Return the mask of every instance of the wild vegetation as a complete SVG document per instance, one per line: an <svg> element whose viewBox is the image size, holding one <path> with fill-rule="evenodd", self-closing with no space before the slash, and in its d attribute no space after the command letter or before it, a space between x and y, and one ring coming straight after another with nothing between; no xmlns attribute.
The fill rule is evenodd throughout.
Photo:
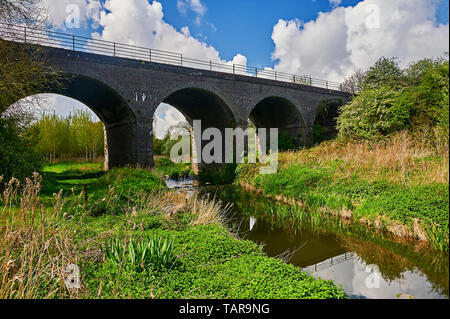
<svg viewBox="0 0 450 319"><path fill-rule="evenodd" d="M47 167L44 180L37 173L23 184L15 179L8 181L2 180L2 189L0 217L0 278L2 282L0 296L4 298L259 298L345 298L345 294L330 281L318 280L304 273L300 269L264 255L262 248L252 242L240 240L224 227L224 210L228 209L212 198L192 197L165 190L160 179L146 170L117 169L95 178L99 172L97 167L84 167L79 164L66 171L60 165ZM70 278L67 269L68 265L77 265L81 281L73 280L78 288L65 284ZM88 197L86 202L83 184L87 185ZM45 178L51 181L48 185Z"/></svg>
<svg viewBox="0 0 450 319"><path fill-rule="evenodd" d="M278 173L271 175L258 175L259 166L245 164L238 166L238 183L251 185L266 195L276 198L285 197L295 200L298 205L304 205L313 210L335 214L393 232L400 236L429 241L438 250L448 251L449 239L449 188L448 85L449 81L448 60L443 59L431 60L426 59L413 64L405 70L400 69L395 60L382 58L362 76L351 77L361 82L352 85L361 89L359 93L350 103L342 107L337 121L338 137L309 149L280 153Z"/></svg>

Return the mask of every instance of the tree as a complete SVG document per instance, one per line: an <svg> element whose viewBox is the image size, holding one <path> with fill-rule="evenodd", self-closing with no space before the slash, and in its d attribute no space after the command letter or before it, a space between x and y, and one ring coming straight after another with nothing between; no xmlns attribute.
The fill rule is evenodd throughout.
<svg viewBox="0 0 450 319"><path fill-rule="evenodd" d="M384 87L372 89L365 89L350 103L341 108L341 112L337 120L337 128L341 137L355 139L379 139L392 133L404 129L409 128L411 111L409 104L400 103L402 92L389 87L385 86Z"/></svg>
<svg viewBox="0 0 450 319"><path fill-rule="evenodd" d="M78 158L83 157L85 161L93 160L95 162L97 157L103 155L104 151L104 130L102 122L92 122L91 115L88 111L79 110L73 116L71 115L65 117L54 114L49 114L43 113L40 118L27 129L26 133L33 136L38 135L35 139L38 150L47 157L49 161L53 162L57 159L62 160L66 158Z"/></svg>
<svg viewBox="0 0 450 319"><path fill-rule="evenodd" d="M61 127L60 120L56 114L52 114L50 115L43 113L39 122L39 141L37 147L39 151L47 156L49 161L53 163L56 159L56 156L59 150L59 141L61 129L59 128Z"/></svg>
<svg viewBox="0 0 450 319"><path fill-rule="evenodd" d="M25 138L20 135L14 123L9 120L0 118L0 176L3 176L4 180L8 180L12 177L22 179L41 169L44 163L44 158L35 150L32 139Z"/></svg>
<svg viewBox="0 0 450 319"><path fill-rule="evenodd" d="M444 135L448 135L449 121L449 64L448 59L423 59L412 64L404 70L400 69L394 59L380 58L367 72L363 83L361 92L349 103L341 108L337 123L340 137L362 139L378 139L386 137L397 131L408 129L412 131L424 128L428 129L438 126L443 129Z"/></svg>
<svg viewBox="0 0 450 319"><path fill-rule="evenodd" d="M406 72L409 82L409 91L407 97L408 102L413 106L412 120L415 126L433 126L437 125L448 130L449 126L449 63L448 59L440 58L438 59L424 59L410 65Z"/></svg>
<svg viewBox="0 0 450 319"><path fill-rule="evenodd" d="M405 82L405 76L403 71L399 66L395 58L390 58L382 57L377 60L373 66L372 66L365 72L364 79L361 86L362 89L376 89L385 86L393 87L398 88L404 86Z"/></svg>
<svg viewBox="0 0 450 319"><path fill-rule="evenodd" d="M361 91L363 82L364 82L365 77L365 73L361 69L357 69L354 73L345 79L342 85L342 87L343 91L351 93L358 93Z"/></svg>
<svg viewBox="0 0 450 319"><path fill-rule="evenodd" d="M45 66L45 56L44 52L36 47L30 50L24 45L15 45L12 41L23 42L23 36L16 31L10 24L31 25L35 27L40 26L44 23L44 12L39 0L0 0L0 23L4 23L0 31L0 114L3 114L10 106L26 97L39 93L47 87L60 85L60 75L55 71Z"/></svg>
<svg viewBox="0 0 450 319"><path fill-rule="evenodd" d="M24 24L28 25L32 24L35 25L41 23L45 20L45 12L40 4L40 0L0 0L0 23L15 24Z"/></svg>

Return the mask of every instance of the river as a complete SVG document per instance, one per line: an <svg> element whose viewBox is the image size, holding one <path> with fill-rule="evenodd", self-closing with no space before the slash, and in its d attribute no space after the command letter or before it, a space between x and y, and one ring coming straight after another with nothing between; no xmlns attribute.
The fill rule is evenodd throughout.
<svg viewBox="0 0 450 319"><path fill-rule="evenodd" d="M350 224L329 217L311 216L300 208L278 203L260 196L250 194L233 185L196 187L193 178L180 181L169 180L165 182L169 187L189 192L198 191L207 196L214 197L225 204L229 203L233 206L226 216L228 227L241 238L262 244L265 252L269 256L281 258L301 268L313 276L332 280L337 284L342 286L347 295L351 298L392 299L402 298L431 299L449 298L449 255L398 242L386 234L378 234L360 225Z"/></svg>

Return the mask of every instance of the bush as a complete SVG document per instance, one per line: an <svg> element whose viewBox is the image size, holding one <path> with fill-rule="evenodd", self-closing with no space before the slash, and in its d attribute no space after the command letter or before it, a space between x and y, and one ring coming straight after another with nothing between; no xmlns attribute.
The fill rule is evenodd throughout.
<svg viewBox="0 0 450 319"><path fill-rule="evenodd" d="M350 103L342 107L340 115L337 121L337 128L341 137L359 139L378 139L396 132L410 127L411 105L404 101L405 95L403 91L399 91L386 86L378 89L371 89L365 90Z"/></svg>
<svg viewBox="0 0 450 319"><path fill-rule="evenodd" d="M280 130L278 137L278 150L281 151L293 150L297 148L296 145L295 140L292 136L285 132L281 131Z"/></svg>
<svg viewBox="0 0 450 319"><path fill-rule="evenodd" d="M100 178L99 181L100 184L106 186L110 185L114 187L119 193L127 194L141 192L147 192L158 189L162 189L164 185L163 181L155 175L149 171L144 169L135 169L128 167L122 168L115 168L111 169L108 173Z"/></svg>
<svg viewBox="0 0 450 319"><path fill-rule="evenodd" d="M169 159L165 158L162 158L155 160L154 172L161 177L167 176L171 179L176 179L185 178L189 176L194 174L192 170L190 165L186 163L177 163L179 164L173 162Z"/></svg>
<svg viewBox="0 0 450 319"><path fill-rule="evenodd" d="M237 165L233 163L228 163L224 164L218 164L211 167L202 167L198 175L200 182L205 183L209 183L215 185L232 183L236 176L236 169Z"/></svg>
<svg viewBox="0 0 450 319"><path fill-rule="evenodd" d="M8 180L13 176L21 180L28 176L31 176L33 172L40 172L42 169L46 159L35 150L34 146L30 140L20 135L19 131L12 120L7 120L0 118L0 176L2 176Z"/></svg>
<svg viewBox="0 0 450 319"><path fill-rule="evenodd" d="M340 137L358 139L379 139L390 135L395 132L405 129L413 131L419 129L439 126L448 132L449 124L449 61L442 59L433 60L427 59L421 60L411 65L405 70L400 70L396 62L392 59L382 58L366 72L361 91L350 103L342 107L337 122Z"/></svg>

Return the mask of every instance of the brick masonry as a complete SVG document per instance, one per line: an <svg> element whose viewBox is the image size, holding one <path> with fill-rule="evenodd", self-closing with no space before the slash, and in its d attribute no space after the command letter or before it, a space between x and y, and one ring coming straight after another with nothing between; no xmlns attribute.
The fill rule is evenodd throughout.
<svg viewBox="0 0 450 319"><path fill-rule="evenodd" d="M350 98L349 94L333 90L246 76L134 60L46 47L48 59L48 65L70 76L64 88L41 93L55 93L62 94L80 101L92 109L105 124L109 167L129 165L147 167L153 166L152 126L154 114L158 106L163 102L173 105L191 122L196 119L202 120L202 128L213 127L246 127L249 117L259 127L276 127L287 132L296 138L298 142L308 145L312 144L312 129L318 107L323 100L346 100Z"/></svg>

